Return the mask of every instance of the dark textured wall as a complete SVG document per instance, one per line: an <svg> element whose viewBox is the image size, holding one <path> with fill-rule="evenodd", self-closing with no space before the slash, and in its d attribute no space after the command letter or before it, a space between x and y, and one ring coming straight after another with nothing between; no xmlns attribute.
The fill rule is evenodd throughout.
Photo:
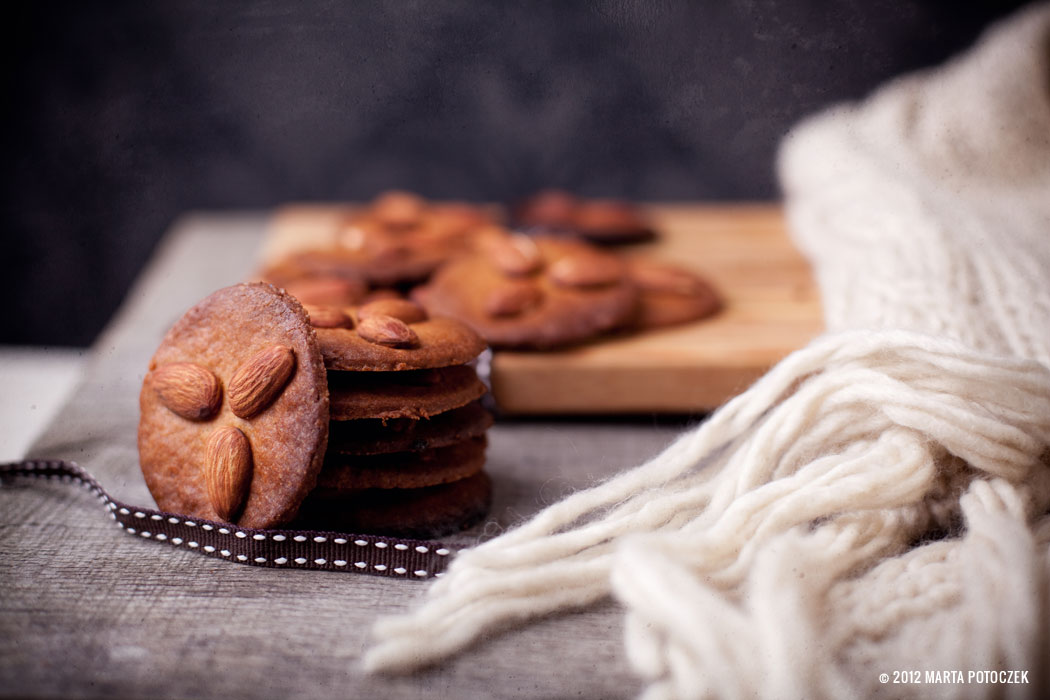
<svg viewBox="0 0 1050 700"><path fill-rule="evenodd" d="M733 2L327 2L316 0L247 3L181 0L119 3L27 3L5 11L2 195L2 298L16 300L0 326L0 343L87 344L98 333L170 221L189 208L263 208L289 200L361 199L389 187L407 187L431 196L500 201L552 184L587 193L651 199L751 199L777 196L772 166L777 142L794 121L834 101L862 96L892 75L940 61L972 42L983 26L1021 3L844 0L840 2L737 1Z"/></svg>

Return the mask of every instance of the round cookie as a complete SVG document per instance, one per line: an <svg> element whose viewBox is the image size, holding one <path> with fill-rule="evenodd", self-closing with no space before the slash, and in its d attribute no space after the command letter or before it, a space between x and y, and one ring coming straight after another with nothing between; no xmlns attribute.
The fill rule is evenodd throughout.
<svg viewBox="0 0 1050 700"><path fill-rule="evenodd" d="M309 309L311 322L316 326L318 341L327 368L331 370L392 372L442 367L467 363L479 355L486 347L485 341L470 327L452 318L430 318L425 310L413 301L399 299L378 299L355 309Z"/></svg>
<svg viewBox="0 0 1050 700"><path fill-rule="evenodd" d="M391 489L418 488L453 482L473 475L481 470L485 462L486 437L482 436L468 439L455 444L418 452L406 452L367 456L329 455L320 474L314 493L319 496L327 496L370 488Z"/></svg>
<svg viewBox="0 0 1050 700"><path fill-rule="evenodd" d="M280 266L295 268L303 272L305 276L330 275L345 277L357 276L373 286L393 286L425 280L449 255L432 244L414 240L413 236L389 233L373 227L366 220L346 224L341 230L338 237L339 244L328 247L305 250L292 254L280 262Z"/></svg>
<svg viewBox="0 0 1050 700"><path fill-rule="evenodd" d="M144 479L159 508L204 519L227 521L244 527L269 528L289 522L315 484L324 458L329 420L329 406L326 373L314 333L298 300L267 284L244 284L219 290L193 307L172 327L153 356L140 393L139 454Z"/></svg>
<svg viewBox="0 0 1050 700"><path fill-rule="evenodd" d="M262 281L284 289L303 304L348 306L360 303L368 293L368 286L358 275L342 273L338 270L325 269L323 265L312 265L307 262L310 258L311 253L303 253L303 259L293 256L265 269L260 276Z"/></svg>
<svg viewBox="0 0 1050 700"><path fill-rule="evenodd" d="M421 282L449 258L472 249L474 232L493 223L493 218L481 208L463 203L430 203L415 195L404 192L386 192L362 211L346 219L332 235L331 244L324 247L298 252L281 261L277 268L291 268L310 275L325 274L360 278L374 286L394 286Z"/></svg>
<svg viewBox="0 0 1050 700"><path fill-rule="evenodd" d="M623 325L633 314L637 300L637 291L626 275L624 263L619 258L582 242L545 236L527 237L519 234L489 241L484 252L455 260L440 269L426 286L415 289L412 295L432 313L453 316L472 326L495 348L545 349L585 341L604 331Z"/></svg>
<svg viewBox="0 0 1050 700"><path fill-rule="evenodd" d="M555 232L565 232L573 230L574 216L580 200L570 193L562 190L551 189L539 192L518 204L512 208L515 225L522 228L531 228Z"/></svg>
<svg viewBox="0 0 1050 700"><path fill-rule="evenodd" d="M640 299L637 312L630 325L634 328L644 329L675 325L705 318L719 311L722 306L721 299L715 290L705 279L690 271L671 264L641 259L630 259L628 263L628 275L639 289Z"/></svg>
<svg viewBox="0 0 1050 700"><path fill-rule="evenodd" d="M492 415L476 401L465 406L438 414L426 419L363 419L331 422L329 427L328 450L329 457L335 454L352 455L369 455L402 452L415 452L442 447L483 435L493 422Z"/></svg>
<svg viewBox="0 0 1050 700"><path fill-rule="evenodd" d="M615 200L583 200L574 212L573 229L577 235L591 242L606 245L647 242L656 238L656 234L635 207L626 202Z"/></svg>
<svg viewBox="0 0 1050 700"><path fill-rule="evenodd" d="M479 399L487 390L471 366L460 365L436 369L399 372L329 372L330 414L333 421L368 419L390 420L403 418L422 419L461 407Z"/></svg>
<svg viewBox="0 0 1050 700"><path fill-rule="evenodd" d="M545 190L534 195L513 208L515 223L519 228L562 235L574 236L601 245L608 245L643 242L653 240L656 234L637 208L625 201L608 199L591 199L579 198L562 190Z"/></svg>
<svg viewBox="0 0 1050 700"><path fill-rule="evenodd" d="M488 475L482 470L473 476L450 483L418 489L371 489L360 491L349 497L324 498L312 495L304 503L294 527L306 529L376 534L422 539L443 537L471 527L484 518L490 509L492 488Z"/></svg>

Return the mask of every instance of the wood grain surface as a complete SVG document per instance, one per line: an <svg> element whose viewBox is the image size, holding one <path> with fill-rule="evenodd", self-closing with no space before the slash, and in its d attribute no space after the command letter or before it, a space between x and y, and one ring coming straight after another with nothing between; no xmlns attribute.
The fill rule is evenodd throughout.
<svg viewBox="0 0 1050 700"><path fill-rule="evenodd" d="M699 413L711 410L744 389L780 359L803 346L823 329L819 295L808 265L789 240L780 207L768 204L730 205L663 204L644 207L662 236L654 243L623 248L624 254L664 260L691 268L711 280L725 300L725 308L714 318L676 327L604 339L559 352L495 352L492 363L492 392L502 411L508 414L568 414ZM293 205L278 211L273 220L263 251L263 260L272 260L295 249L321 246L334 241L340 223L354 208L346 205Z"/></svg>

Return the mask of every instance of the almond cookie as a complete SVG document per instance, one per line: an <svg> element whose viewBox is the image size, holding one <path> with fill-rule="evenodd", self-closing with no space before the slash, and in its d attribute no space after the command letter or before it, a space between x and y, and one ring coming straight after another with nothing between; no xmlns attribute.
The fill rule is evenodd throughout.
<svg viewBox="0 0 1050 700"><path fill-rule="evenodd" d="M343 306L360 304L368 294L368 285L357 274L342 274L337 270L325 269L324 265L314 266L303 264L298 258L292 257L264 270L260 276L261 281L270 283L285 290L304 304Z"/></svg>
<svg viewBox="0 0 1050 700"><path fill-rule="evenodd" d="M630 325L634 328L643 329L674 325L702 319L715 314L722 306L721 299L713 287L704 279L695 273L671 264L640 259L631 259L628 263L628 275L639 289L640 299L637 312Z"/></svg>
<svg viewBox="0 0 1050 700"><path fill-rule="evenodd" d="M464 479L441 485L415 489L367 489L348 496L326 497L311 495L304 503L295 526L308 529L382 534L410 538L427 539L443 537L471 527L484 518L490 508L492 487L488 475L482 471Z"/></svg>
<svg viewBox="0 0 1050 700"><path fill-rule="evenodd" d="M331 244L325 247L301 251L290 255L278 263L277 270L294 269L311 275L324 274L360 278L374 286L396 286L421 282L452 256L471 250L474 231L493 223L493 217L479 207L461 203L431 203L415 195L404 192L389 192L380 196L369 206L346 219L332 235Z"/></svg>
<svg viewBox="0 0 1050 700"><path fill-rule="evenodd" d="M438 414L426 419L363 419L331 422L329 427L328 454L367 455L401 452L421 451L446 446L483 435L493 422L492 415L476 401L465 406Z"/></svg>
<svg viewBox="0 0 1050 700"><path fill-rule="evenodd" d="M479 355L486 347L485 341L467 325L452 318L431 318L419 304L405 299L378 299L358 308L332 309L309 308L310 318L316 328L319 345L327 367L332 370L389 372L442 367L467 363Z"/></svg>
<svg viewBox="0 0 1050 700"><path fill-rule="evenodd" d="M333 421L368 419L390 420L404 418L423 419L461 407L479 399L487 390L472 367L461 365L436 369L395 372L329 372L330 414Z"/></svg>
<svg viewBox="0 0 1050 700"><path fill-rule="evenodd" d="M513 208L515 227L534 231L574 236L602 245L644 242L654 239L656 235L652 228L636 207L623 200L579 198L562 190L546 190L531 197Z"/></svg>
<svg viewBox="0 0 1050 700"><path fill-rule="evenodd" d="M582 201L575 212L573 220L573 230L581 237L591 242L606 245L647 242L656 238L656 233L635 206L621 200L597 199Z"/></svg>
<svg viewBox="0 0 1050 700"><path fill-rule="evenodd" d="M473 475L481 470L485 462L486 437L480 436L446 446L418 452L404 452L367 456L329 455L321 472L314 494L320 496L331 496L338 493L372 488L389 489L418 488L453 482Z"/></svg>
<svg viewBox="0 0 1050 700"><path fill-rule="evenodd" d="M290 522L314 485L323 462L329 422L329 401L325 369L313 330L301 305L292 296L267 284L242 284L219 290L189 310L170 330L152 358L141 390L138 441L141 468L147 485L160 509L255 528L268 528Z"/></svg>
<svg viewBox="0 0 1050 700"><path fill-rule="evenodd" d="M546 349L587 340L604 331L623 325L634 313L638 291L627 276L624 262L617 257L582 242L542 236L532 237L517 234L487 241L483 252L455 260L440 269L428 284L413 291L413 296L432 313L453 316L472 326L495 348Z"/></svg>

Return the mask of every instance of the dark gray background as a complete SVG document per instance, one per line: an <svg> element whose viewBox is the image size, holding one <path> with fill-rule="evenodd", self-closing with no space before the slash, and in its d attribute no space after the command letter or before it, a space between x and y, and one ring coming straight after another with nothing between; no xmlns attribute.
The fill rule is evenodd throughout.
<svg viewBox="0 0 1050 700"><path fill-rule="evenodd" d="M793 122L834 101L862 96L892 75L941 61L971 43L985 25L1023 3L890 1L578 2L233 2L183 0L167 2L75 3L38 2L6 7L2 168L0 296L8 303L0 343L88 345L108 318L167 226L179 213L192 208L264 208L290 200L362 199L388 187L406 187L434 197L492 200L514 198L544 186L562 186L587 194L649 199L765 199L777 196L772 164L777 143Z"/></svg>

